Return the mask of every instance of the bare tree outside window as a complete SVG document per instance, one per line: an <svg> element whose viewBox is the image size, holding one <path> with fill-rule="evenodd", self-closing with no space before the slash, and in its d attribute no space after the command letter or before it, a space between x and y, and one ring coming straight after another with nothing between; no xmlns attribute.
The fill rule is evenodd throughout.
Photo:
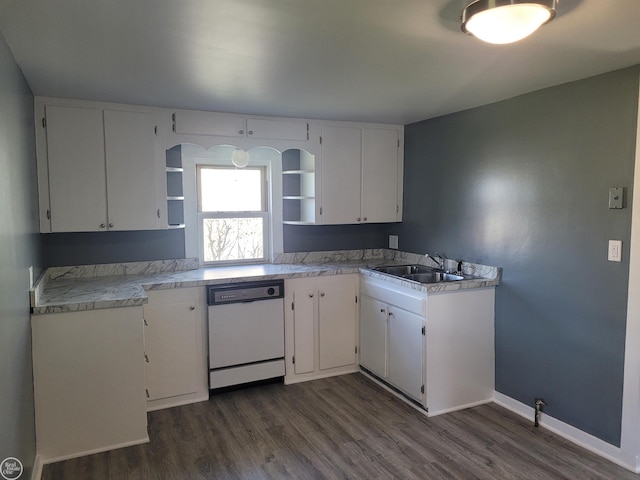
<svg viewBox="0 0 640 480"><path fill-rule="evenodd" d="M203 223L205 262L223 261L249 259L258 259L264 257L263 246L263 223L261 218L222 218L220 219L205 219Z"/></svg>

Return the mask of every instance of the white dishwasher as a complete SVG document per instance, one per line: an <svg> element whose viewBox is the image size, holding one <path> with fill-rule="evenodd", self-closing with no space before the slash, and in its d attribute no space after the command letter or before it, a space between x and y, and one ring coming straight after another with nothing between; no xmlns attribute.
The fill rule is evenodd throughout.
<svg viewBox="0 0 640 480"><path fill-rule="evenodd" d="M256 282L244 282L207 286L207 293L209 333L209 388L214 389L270 379L276 379L285 375L284 349L284 280L269 280Z"/></svg>

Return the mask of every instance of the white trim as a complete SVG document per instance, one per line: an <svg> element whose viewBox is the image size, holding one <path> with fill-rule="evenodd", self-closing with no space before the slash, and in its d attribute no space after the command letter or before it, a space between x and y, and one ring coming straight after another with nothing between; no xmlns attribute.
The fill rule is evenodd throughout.
<svg viewBox="0 0 640 480"><path fill-rule="evenodd" d="M118 449L142 444L149 443L150 439L147 436L141 439L130 441L89 450L50 458L46 458L41 461L43 465L54 463L71 459L104 452Z"/></svg>
<svg viewBox="0 0 640 480"><path fill-rule="evenodd" d="M572 442L629 470L639 473L634 463L630 463L625 457L621 449L561 421L542 413L539 422L540 426ZM525 418L529 418L532 424L534 420L534 408L526 405L510 397L495 391L493 401L497 404Z"/></svg>
<svg viewBox="0 0 640 480"><path fill-rule="evenodd" d="M639 98L635 164L632 215L629 262L629 275L625 350L624 379L621 439L621 449L627 462L634 465L634 471L640 474L640 350L636 347L640 342L640 288L640 95Z"/></svg>
<svg viewBox="0 0 640 480"><path fill-rule="evenodd" d="M36 455L34 461L31 478L31 480L40 480L42 475L43 467L42 458L38 455Z"/></svg>
<svg viewBox="0 0 640 480"><path fill-rule="evenodd" d="M200 164L230 166L231 164L229 155L221 155L225 147L231 148L231 145L219 145L206 149L200 145L190 144L182 144L183 187L184 197L185 245L186 258L200 258L198 227L196 166ZM266 177L268 184L268 206L271 222L268 242L269 251L265 252L265 262L271 262L278 255L283 253L282 211L282 176L281 153L272 147L260 147L261 154L259 159L254 150L248 151L254 154L251 161L252 165L267 167Z"/></svg>
<svg viewBox="0 0 640 480"><path fill-rule="evenodd" d="M431 417L454 412L466 409L488 404L493 402L493 398L486 399L474 402L445 409L443 409L431 412L431 411L428 412L428 416Z"/></svg>

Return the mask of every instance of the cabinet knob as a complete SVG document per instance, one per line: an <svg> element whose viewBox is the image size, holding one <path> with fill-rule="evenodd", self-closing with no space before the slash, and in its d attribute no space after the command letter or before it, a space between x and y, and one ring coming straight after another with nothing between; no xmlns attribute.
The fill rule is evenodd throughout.
<svg viewBox="0 0 640 480"><path fill-rule="evenodd" d="M361 220L361 219L359 216L357 219L357 222L360 222Z"/></svg>
<svg viewBox="0 0 640 480"><path fill-rule="evenodd" d="M382 313L386 313L386 310L383 308L381 308L380 311Z"/></svg>
<svg viewBox="0 0 640 480"><path fill-rule="evenodd" d="M114 226L114 224L112 223L110 223L108 224L109 228L113 228Z"/></svg>
<svg viewBox="0 0 640 480"><path fill-rule="evenodd" d="M320 294L321 297L324 297L325 295L324 291L323 293L322 291Z"/></svg>
<svg viewBox="0 0 640 480"><path fill-rule="evenodd" d="M314 295L312 294L307 295L310 297L308 298L313 298Z"/></svg>
<svg viewBox="0 0 640 480"><path fill-rule="evenodd" d="M238 133L239 135L243 135L244 134L244 130L239 130Z"/></svg>
<svg viewBox="0 0 640 480"><path fill-rule="evenodd" d="M103 229L106 228L106 225L103 223L99 225L99 228Z"/></svg>
<svg viewBox="0 0 640 480"><path fill-rule="evenodd" d="M248 130L248 135L253 135L254 132L251 130L249 132Z"/></svg>
<svg viewBox="0 0 640 480"><path fill-rule="evenodd" d="M364 221L366 222L367 221L367 217L364 217L363 220Z"/></svg>
<svg viewBox="0 0 640 480"><path fill-rule="evenodd" d="M195 310L195 306L190 306L189 309L191 311Z"/></svg>

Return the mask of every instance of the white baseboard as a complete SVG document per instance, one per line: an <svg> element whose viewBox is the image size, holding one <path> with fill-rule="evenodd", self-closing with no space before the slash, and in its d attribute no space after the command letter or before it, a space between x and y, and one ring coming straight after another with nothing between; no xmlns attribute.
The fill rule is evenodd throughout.
<svg viewBox="0 0 640 480"><path fill-rule="evenodd" d="M640 473L637 466L625 458L621 449L587 433L561 421L542 413L539 422L540 426L566 439L635 473ZM528 406L510 397L498 392L494 392L494 402L499 405L521 416L530 419L533 424L535 409L532 407Z"/></svg>
<svg viewBox="0 0 640 480"><path fill-rule="evenodd" d="M32 471L31 480L40 480L42 475L43 465L42 458L38 455L36 455Z"/></svg>
<svg viewBox="0 0 640 480"><path fill-rule="evenodd" d="M150 441L148 435L146 437L136 440L121 443L84 451L64 455L56 457L46 458L42 460L43 465L49 464L94 454L127 447L147 443Z"/></svg>

